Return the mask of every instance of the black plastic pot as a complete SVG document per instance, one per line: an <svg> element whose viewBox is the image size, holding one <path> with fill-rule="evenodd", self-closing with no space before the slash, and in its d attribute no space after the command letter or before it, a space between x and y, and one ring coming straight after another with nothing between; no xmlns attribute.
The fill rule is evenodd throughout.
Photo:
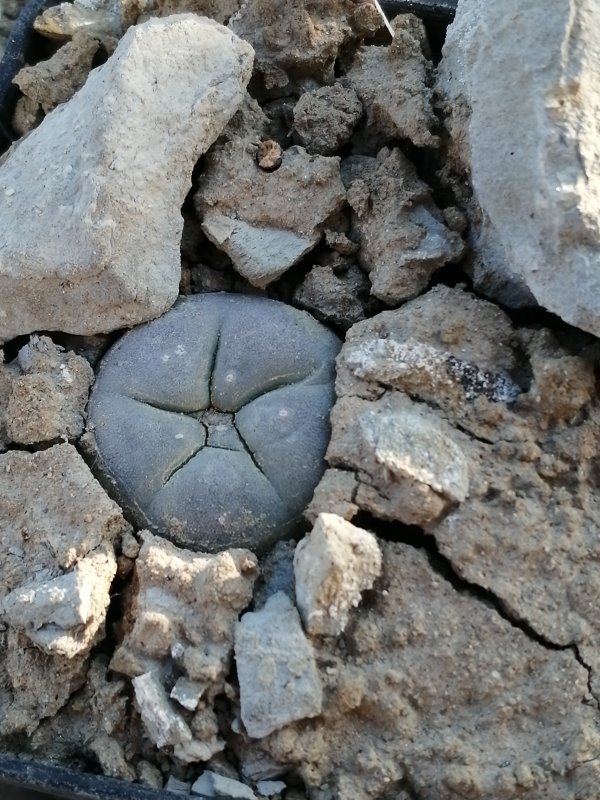
<svg viewBox="0 0 600 800"><path fill-rule="evenodd" d="M5 800L44 800L48 800L48 795L58 798L72 800L162 800L175 797L172 793L150 789L123 781L102 776L78 772L57 766L19 759L12 756L0 754L0 799Z"/></svg>

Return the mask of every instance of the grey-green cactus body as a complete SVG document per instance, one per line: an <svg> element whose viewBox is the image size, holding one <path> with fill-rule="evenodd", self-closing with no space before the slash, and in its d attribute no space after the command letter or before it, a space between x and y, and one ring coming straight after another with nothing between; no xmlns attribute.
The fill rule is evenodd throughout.
<svg viewBox="0 0 600 800"><path fill-rule="evenodd" d="M341 344L336 336L306 313L266 298L226 294L207 294L183 298L161 318L130 331L103 357L88 408L88 429L99 474L113 485L117 498L141 526L145 526L185 547L214 552L235 545L261 551L293 531L322 473L329 434L329 415L333 400L334 361Z"/></svg>

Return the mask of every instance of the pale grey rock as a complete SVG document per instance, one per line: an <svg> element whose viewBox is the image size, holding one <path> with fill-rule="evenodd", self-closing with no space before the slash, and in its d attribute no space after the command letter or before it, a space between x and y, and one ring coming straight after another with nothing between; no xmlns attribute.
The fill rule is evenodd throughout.
<svg viewBox="0 0 600 800"><path fill-rule="evenodd" d="M281 794L287 787L284 781L263 780L257 782L256 788L259 795L267 797L270 797Z"/></svg>
<svg viewBox="0 0 600 800"><path fill-rule="evenodd" d="M362 591L372 588L374 582L381 572L381 552L375 536L371 533L355 526L335 514L323 513L318 516L311 532L297 544L294 556L294 566L296 602L306 629L312 635L324 635L337 636L344 630L348 622L350 611L360 603Z"/></svg>
<svg viewBox="0 0 600 800"><path fill-rule="evenodd" d="M133 678L132 682L135 693L135 697L147 735L158 748L167 747L172 747L174 755L186 764L201 760L208 760L213 753L212 749L206 744L194 739L192 732L181 714L176 711L167 694L161 682L159 675L155 672L150 672Z"/></svg>
<svg viewBox="0 0 600 800"><path fill-rule="evenodd" d="M193 681L185 677L179 677L175 683L170 693L170 697L176 701L185 708L191 711L196 709L202 696L208 687L208 682L204 681Z"/></svg>
<svg viewBox="0 0 600 800"><path fill-rule="evenodd" d="M248 550L228 550L215 555L195 553L179 548L162 538L143 531L142 544L135 566L134 590L127 595L124 637L111 660L111 669L134 679L138 699L146 715L145 723L158 747L168 744L160 732L163 718L166 732L178 758L190 763L200 760L206 761L224 748L213 707L215 697L224 692L232 658L234 630L239 614L251 602L253 585L258 571L256 558ZM145 677L141 683L135 681L140 675Z"/></svg>
<svg viewBox="0 0 600 800"><path fill-rule="evenodd" d="M194 200L206 236L232 259L235 269L254 286L263 288L275 280L296 263L320 241L326 219L342 209L346 193L340 179L339 159L309 155L304 148L294 146L283 151L281 164L273 173L261 170L256 160L256 148L250 145L245 137L233 139L208 157L205 171ZM293 203L281 202L284 197L293 198Z"/></svg>
<svg viewBox="0 0 600 800"><path fill-rule="evenodd" d="M172 775L170 775L164 787L164 791L183 796L189 796L191 792L191 783L185 781L179 780ZM158 788L162 789L162 785Z"/></svg>
<svg viewBox="0 0 600 800"><path fill-rule="evenodd" d="M21 630L28 639L46 653L60 655L71 659L82 653L87 654L95 638L100 623L106 614L110 587L116 571L116 563L113 555L104 551L81 559L71 571L46 581L32 584L28 583L8 593L0 603L0 617L15 629Z"/></svg>
<svg viewBox="0 0 600 800"><path fill-rule="evenodd" d="M235 629L235 654L240 690L241 717L248 736L255 738L262 738L296 720L314 717L320 713L322 704L322 688L317 670L312 647L303 633L299 615L291 601L282 591L272 595L261 610L244 614Z"/></svg>
<svg viewBox="0 0 600 800"><path fill-rule="evenodd" d="M0 620L4 623L0 651L0 734L7 735L21 731L32 733L43 718L55 714L84 681L90 650L104 637L104 623L110 600L110 589L117 567L114 549L119 540L129 529L118 506L106 495L72 444L62 444L34 453L12 451L0 456Z"/></svg>
<svg viewBox="0 0 600 800"><path fill-rule="evenodd" d="M223 800L257 800L256 795L249 786L239 781L219 774L209 770L205 770L192 786L192 795L200 795L207 798L219 798Z"/></svg>
<svg viewBox="0 0 600 800"><path fill-rule="evenodd" d="M434 272L446 264L459 260L464 253L464 244L460 236L445 225L441 211L436 206L426 185L419 179L413 166L398 148L390 152L385 149L380 152L376 170L371 161L354 165L360 176L351 182L348 189L348 201L352 209L352 238L360 243L358 258L360 264L369 274L372 294L392 306L418 295L428 284ZM347 180L352 177L353 169L347 168Z"/></svg>
<svg viewBox="0 0 600 800"><path fill-rule="evenodd" d="M598 145L600 109L600 6L593 0L566 3L561 0L536 0L525 7L517 0L497 4L486 0L461 0L446 40L438 85L452 110L449 126L462 166L470 172L475 197L484 214L483 225L493 228L492 236L482 236L480 260L485 261L488 247L497 239L506 257L506 268L524 282L540 304L572 324L598 335L600 331L600 232L600 151Z"/></svg>
<svg viewBox="0 0 600 800"><path fill-rule="evenodd" d="M86 406L90 387L94 379L94 373L87 360L54 344L49 337L32 336L29 342L19 352L16 359L12 364L12 378L6 411L6 434L12 442L23 445L31 445L53 441L59 438L70 441L77 439L83 432Z"/></svg>
<svg viewBox="0 0 600 800"><path fill-rule="evenodd" d="M130 28L107 63L93 72L81 91L66 104L54 110L33 133L21 142L0 167L0 194L3 198L0 220L3 236L0 252L0 341L35 330L59 330L80 334L106 332L158 316L171 306L177 296L180 272L181 205L190 187L192 169L200 154L209 147L242 102L252 63L252 49L216 23L190 15L180 15Z"/></svg>
<svg viewBox="0 0 600 800"><path fill-rule="evenodd" d="M349 396L341 397L332 411L332 439L326 455L330 466L354 471L358 484L354 500L356 505L383 519L400 520L407 524L426 525L438 519L467 497L469 485L468 461L461 448L459 435L431 410L397 393L389 393L373 401Z"/></svg>

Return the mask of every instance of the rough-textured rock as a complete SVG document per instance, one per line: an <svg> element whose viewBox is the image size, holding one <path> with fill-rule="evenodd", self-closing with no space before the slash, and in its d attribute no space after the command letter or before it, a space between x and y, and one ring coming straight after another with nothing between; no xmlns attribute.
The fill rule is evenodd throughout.
<svg viewBox="0 0 600 800"><path fill-rule="evenodd" d="M99 469L141 525L150 525L155 531L193 549L216 551L233 545L263 550L295 529L323 471L333 393L334 360L340 345L338 338L305 313L266 298L223 294L205 294L182 299L169 314L124 336L105 357L100 367L88 410L90 439Z"/></svg>
<svg viewBox="0 0 600 800"><path fill-rule="evenodd" d="M345 199L345 192L339 176L339 159L309 155L303 148L294 146L284 151L281 164L274 172L266 172L259 167L253 149L244 138L239 138L228 143L207 158L207 165L195 197L195 207L200 216L204 233L218 247L229 255L237 271L253 285L262 288L275 280L319 243L326 219L341 210ZM282 202L282 198L293 198L293 202Z"/></svg>
<svg viewBox="0 0 600 800"><path fill-rule="evenodd" d="M257 569L256 558L247 550L230 550L214 555L198 554L178 548L163 539L145 532L136 565L134 586L128 597L126 611L126 635L111 661L111 669L133 678L137 701L148 734L158 747L173 746L176 757L186 762L205 761L224 747L213 710L214 697L223 692L232 654L234 629L239 614L250 602ZM191 703L191 690L195 683L197 702Z"/></svg>
<svg viewBox="0 0 600 800"><path fill-rule="evenodd" d="M393 19L394 38L388 47L370 45L359 48L349 69L340 81L355 90L364 108L366 116L365 140L372 145L400 138L411 140L417 147L438 146L438 138L435 134L436 120L432 105L432 62L424 55L428 48L425 29L422 21L410 14L402 14Z"/></svg>
<svg viewBox="0 0 600 800"><path fill-rule="evenodd" d="M348 142L356 125L362 116L362 105L356 93L352 88L343 86L338 82L331 86L323 86L316 90L302 94L293 111L295 139L310 152L327 156L334 155L338 149Z"/></svg>
<svg viewBox="0 0 600 800"><path fill-rule="evenodd" d="M188 14L150 22L129 30L108 62L93 72L82 90L68 103L54 110L34 132L20 143L0 167L0 189L3 199L0 217L3 239L0 251L0 341L35 330L59 330L82 334L105 332L158 316L171 306L177 295L180 270L179 244L182 230L180 207L190 187L192 168L200 154L211 145L242 101L252 62L252 50L223 27Z"/></svg>
<svg viewBox="0 0 600 800"><path fill-rule="evenodd" d="M66 40L76 37L82 33L87 33L100 40L109 53L114 49L119 38L123 35L127 28L137 20L142 6L134 0L74 0L74 2L63 2L45 9L35 20L34 27L37 32L51 39Z"/></svg>
<svg viewBox="0 0 600 800"><path fill-rule="evenodd" d="M129 529L119 509L104 493L75 449L65 443L37 453L13 452L0 456L0 555L1 617L3 625L0 665L0 734L35 730L41 718L55 714L85 678L86 664L91 647L103 637L103 625L110 598L109 591L116 568L113 544Z"/></svg>
<svg viewBox="0 0 600 800"><path fill-rule="evenodd" d="M338 635L346 628L351 608L359 605L362 590L370 589L381 571L381 553L375 537L371 533L353 525L334 514L323 513L319 515L311 532L297 545L294 556L294 566L296 602L306 629L310 635Z"/></svg>
<svg viewBox="0 0 600 800"><path fill-rule="evenodd" d="M352 498L356 505L383 519L390 520L400 519L407 524L425 525L438 519L467 497L469 487L469 468L460 436L431 410L418 406L398 393L375 400L349 397L340 398L332 413L332 439L327 452L327 460L331 466L353 471L359 486Z"/></svg>
<svg viewBox="0 0 600 800"><path fill-rule="evenodd" d="M322 713L317 719L289 725L241 751L241 759L256 759L259 753L284 767L299 769L311 799L362 800L387 797L419 797L446 800L516 800L568 800L595 796L600 770L596 757L600 743L596 722L598 711L588 692L586 671L578 662L572 650L557 651L545 647L502 618L495 608L468 592L460 592L432 568L425 553L402 544L382 543L384 572L380 592L347 629L342 642L326 637L314 642L319 662L328 666L321 673L326 683Z"/></svg>
<svg viewBox="0 0 600 800"><path fill-rule="evenodd" d="M235 630L235 654L240 690L241 717L245 730L250 737L260 738L295 721L316 716L320 713L322 705L322 689L314 658L313 650L303 633L299 615L289 598L282 591L271 596L261 611L249 612L243 615Z"/></svg>
<svg viewBox="0 0 600 800"><path fill-rule="evenodd" d="M561 0L536 0L525 7L517 0L497 4L481 0L461 0L445 44L439 84L451 112L450 129L460 161L471 177L474 193L483 213L483 232L475 244L482 249L481 258L503 273L512 272L527 285L539 303L576 326L600 335L600 231L597 221L600 208L600 152L597 146L600 114L600 6L593 0L567 4Z"/></svg>
<svg viewBox="0 0 600 800"><path fill-rule="evenodd" d="M372 34L381 27L382 21L376 9L368 4L356 3L351 0L333 0L325 4L317 0L257 0L248 0L230 20L229 27L238 35L251 43L256 52L256 70L267 90L286 86L290 80L311 76L322 82L332 83L334 79L334 68L340 49L354 38Z"/></svg>
<svg viewBox="0 0 600 800"><path fill-rule="evenodd" d="M49 59L32 66L25 67L19 71L14 80L25 97L18 100L13 121L13 127L21 136L30 130L50 111L58 105L70 99L85 82L92 67L92 63L99 47L99 41L87 33L79 32Z"/></svg>
<svg viewBox="0 0 600 800"><path fill-rule="evenodd" d="M419 294L427 285L433 273L445 264L458 260L464 252L464 244L459 234L448 229L425 184L419 179L413 166L398 148L389 152L384 149L380 153L377 166L371 161L358 165L358 174L363 176L351 181L348 190L348 201L353 210L351 238L360 243L359 262L369 273L372 294L390 305L396 305Z"/></svg>
<svg viewBox="0 0 600 800"><path fill-rule="evenodd" d="M264 780L257 782L257 791L260 796L269 797L280 795L286 788L286 783L282 781L274 781Z"/></svg>
<svg viewBox="0 0 600 800"><path fill-rule="evenodd" d="M318 320L346 329L356 322L365 318L372 305L368 297L370 286L369 279L356 264L342 256L338 256L327 263L315 265L298 285L293 296L294 305L311 312Z"/></svg>
<svg viewBox="0 0 600 800"><path fill-rule="evenodd" d="M208 798L224 798L224 800L256 800L256 796L250 787L241 782L218 774L209 770L205 770L192 786L192 794Z"/></svg>
<svg viewBox="0 0 600 800"><path fill-rule="evenodd" d="M28 344L21 349L12 365L12 377L6 412L6 433L9 440L23 446L53 441L60 438L72 441L83 433L86 406L89 390L94 378L93 370L87 360L54 344L49 337L32 336Z"/></svg>

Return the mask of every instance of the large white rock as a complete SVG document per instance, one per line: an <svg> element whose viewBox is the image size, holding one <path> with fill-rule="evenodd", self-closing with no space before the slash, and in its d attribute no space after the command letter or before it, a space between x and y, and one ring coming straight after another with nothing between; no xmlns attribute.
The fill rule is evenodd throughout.
<svg viewBox="0 0 600 800"><path fill-rule="evenodd" d="M284 592L279 591L270 597L262 609L244 614L236 627L235 636L235 654L240 691L241 718L248 735L253 738L261 738L297 720L313 717L321 713L323 695L312 646L305 637L298 612Z"/></svg>
<svg viewBox="0 0 600 800"><path fill-rule="evenodd" d="M451 132L466 167L470 161L473 190L483 213L483 224L477 244L483 251L478 260L523 280L540 304L583 329L600 335L600 5L597 0L532 0L526 4L519 0L460 0L454 24L449 29L438 81L452 108ZM497 255L502 248L507 261L502 264Z"/></svg>
<svg viewBox="0 0 600 800"><path fill-rule="evenodd" d="M224 27L211 20L189 14L151 20L128 31L107 63L91 73L87 83L70 101L49 114L39 127L21 142L0 168L0 342L39 329L91 334L129 326L162 314L176 299L180 276L181 205L190 187L194 162L211 145L242 102L252 66L253 49Z"/></svg>

